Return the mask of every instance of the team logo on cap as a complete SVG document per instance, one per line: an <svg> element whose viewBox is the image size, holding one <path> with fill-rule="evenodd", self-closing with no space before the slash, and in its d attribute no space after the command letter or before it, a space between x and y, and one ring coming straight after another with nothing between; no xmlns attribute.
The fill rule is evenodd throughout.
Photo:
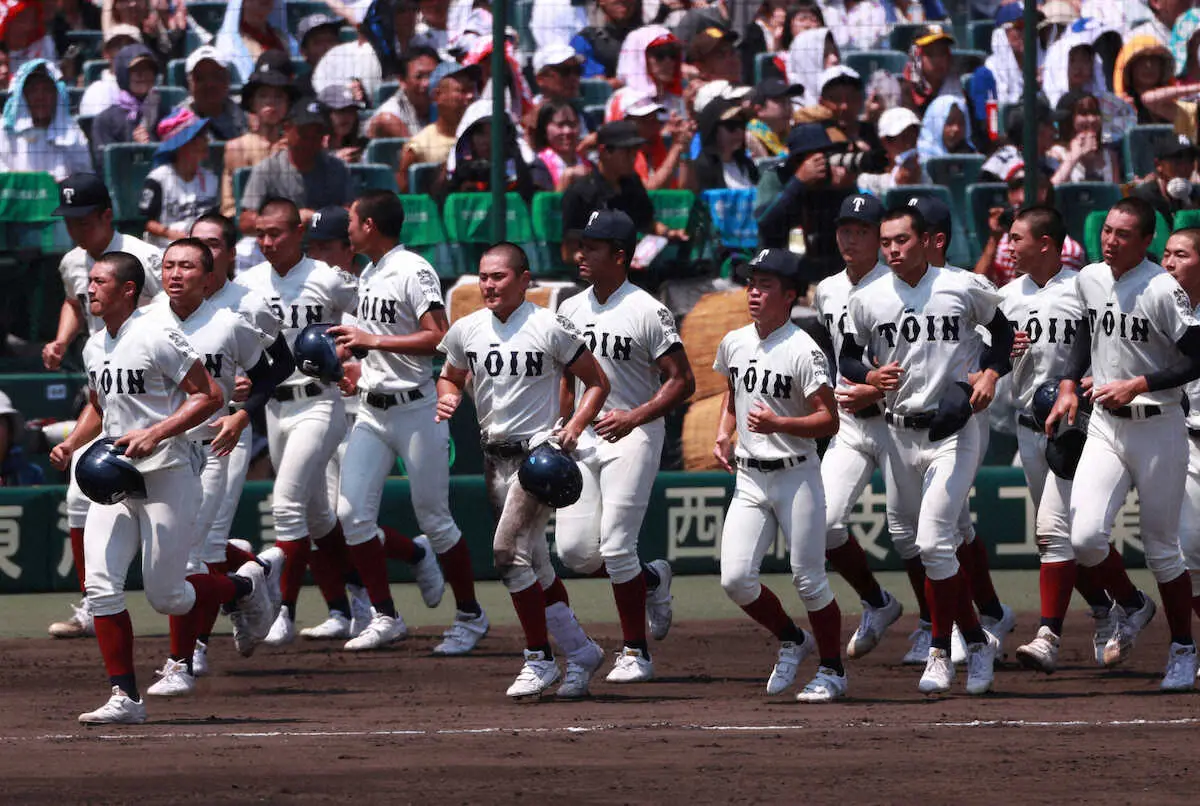
<svg viewBox="0 0 1200 806"><path fill-rule="evenodd" d="M73 204L75 193L75 188L64 188L63 192L65 203L69 205Z"/></svg>
<svg viewBox="0 0 1200 806"><path fill-rule="evenodd" d="M762 249L754 259L750 261L751 265L757 265L762 263L765 259L768 253L769 249Z"/></svg>
<svg viewBox="0 0 1200 806"><path fill-rule="evenodd" d="M314 114L320 114L320 105L314 101L307 106L307 112Z"/></svg>
<svg viewBox="0 0 1200 806"><path fill-rule="evenodd" d="M593 224L597 220L599 216L599 211L593 211L590 215L587 224L589 226Z"/></svg>
<svg viewBox="0 0 1200 806"><path fill-rule="evenodd" d="M311 219L311 227L315 227L319 226L323 214L319 212L315 212Z"/></svg>
<svg viewBox="0 0 1200 806"><path fill-rule="evenodd" d="M908 200L907 206L912 207L916 207L918 204L918 197L913 197Z"/></svg>
<svg viewBox="0 0 1200 806"><path fill-rule="evenodd" d="M861 212L861 211L865 204L865 200L861 196L853 197L852 205L854 212Z"/></svg>

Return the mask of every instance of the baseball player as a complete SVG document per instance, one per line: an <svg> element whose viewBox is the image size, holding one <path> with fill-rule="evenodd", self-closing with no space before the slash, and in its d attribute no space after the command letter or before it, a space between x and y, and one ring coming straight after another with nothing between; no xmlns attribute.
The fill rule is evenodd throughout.
<svg viewBox="0 0 1200 806"><path fill-rule="evenodd" d="M524 490L516 474L534 444L552 435L567 454L575 449L581 432L598 416L609 390L608 380L572 322L524 299L531 280L527 257L520 247L503 241L487 250L480 260L479 283L486 308L455 321L437 347L447 358L437 384L436 420L443 423L452 416L469 381L479 418L489 498L498 516L493 548L496 567L509 592L525 636L524 666L506 693L511 698L537 697L562 676L549 642L551 634L567 658L567 675L556 694L562 698L585 697L590 679L603 660L603 650L583 632L568 604L563 586L553 570L544 533L552 510ZM570 421L557 428L560 381L566 368L585 385Z"/></svg>
<svg viewBox="0 0 1200 806"><path fill-rule="evenodd" d="M725 469L738 475L721 537L721 586L730 599L781 641L777 662L767 683L767 694L780 694L794 683L799 665L816 647L820 660L817 673L796 697L801 702L829 702L846 696L847 682L841 655L841 613L825 574L825 504L815 440L838 432L838 416L825 356L813 339L789 320L798 293L801 273L800 258L783 249L764 249L749 263L748 308L754 323L727 334L719 345L713 369L729 379L713 453ZM772 591L759 582L760 563L780 532L787 542L795 587L809 614L814 636L796 626Z"/></svg>
<svg viewBox="0 0 1200 806"><path fill-rule="evenodd" d="M886 471L889 528L895 536L914 534L924 567L932 627L931 650L918 689L926 694L949 691L955 675L949 652L953 623L958 621L967 644L967 693L980 694L990 690L999 641L983 629L971 603L956 552L963 535L957 525L978 465L979 431L968 424L972 413L990 404L998 378L1008 372L1013 333L1010 324L998 310L999 295L962 273L930 266L926 257L929 237L924 219L916 208L905 207L886 213L881 222L881 248L892 273L851 294L839 365L842 374L851 381L871 384L885 393L885 417L890 433ZM969 334L978 325L985 325L992 338L994 356L969 386L966 382L978 359ZM880 364L874 369L863 362L864 346Z"/></svg>
<svg viewBox="0 0 1200 806"><path fill-rule="evenodd" d="M859 625L847 643L846 654L851 658L862 658L878 644L888 628L904 613L900 601L881 588L869 567L864 551L848 529L846 521L876 468L883 470L887 459L887 427L883 420L882 394L871 385L851 383L840 377L834 396L838 404L840 425L821 461L822 484L826 497L826 557L832 567L848 581L862 599L863 611ZM873 195L857 194L845 198L838 213L836 238L846 269L819 282L814 295L814 305L829 336L834 368L841 349L848 300L851 293L888 274L887 268L879 263L879 224L885 209ZM910 573L921 614L921 627L928 626L928 611L924 595L923 570L918 578L911 573L913 565L920 567L920 555L914 541L894 545ZM914 647L908 654L920 653L920 663L928 656L928 644L919 642L929 631L921 628L913 635Z"/></svg>
<svg viewBox="0 0 1200 806"><path fill-rule="evenodd" d="M86 586L98 641L110 679L113 695L101 708L79 715L80 723L143 723L147 714L138 692L133 663L133 628L125 602L124 588L127 569L140 549L144 587L148 601L157 611L179 618L180 640L172 642L172 660L187 664L204 611L221 603L239 608L236 637L242 650L250 650L266 634L272 615L264 570L256 561L244 564L235 575L187 574L188 556L194 544L194 507L200 496L198 451L185 433L206 421L222 405L222 392L184 336L153 314L135 313L143 281L143 268L137 257L116 251L102 256L89 271L89 312L104 322L104 328L89 339L84 351L91 399L78 427L50 455L57 468L67 468L73 452L100 433L116 439L115 444L141 475L145 495L89 508L85 526Z"/></svg>
<svg viewBox="0 0 1200 806"><path fill-rule="evenodd" d="M638 537L660 460L665 429L662 417L693 394L695 381L671 313L653 297L627 281L628 264L637 240L636 227L624 211L593 211L583 232L577 259L581 280L590 281L592 288L565 301L558 312L576 325L612 386L598 421L581 434L579 465L585 482L578 502L556 513L556 548L562 562L573 571L591 576L603 568L610 580L622 628L623 646L606 680L615 684L652 680L653 668L647 641L647 620L654 638L664 638L672 621L670 588L671 568L665 559L643 565L637 554ZM569 373L563 384L562 415L567 418L573 410L576 390Z"/></svg>
<svg viewBox="0 0 1200 806"><path fill-rule="evenodd" d="M330 330L341 347L350 351L366 351L357 385L361 402L343 462L338 507L351 557L371 597L372 619L365 631L345 644L348 650L367 650L381 647L405 635L404 623L396 611L388 583L385 559L398 554L411 562L416 553L418 584L422 583L422 568L432 566L432 584L420 585L427 604L437 606L444 585L437 559L443 563L456 599L456 617L434 654L468 653L489 630L489 620L476 599L469 551L449 508L449 425L431 416L436 399L431 360L448 328L438 277L428 262L398 245L405 214L399 198L392 192L367 191L351 207L347 232L353 248L372 260L360 277L357 319ZM412 541L385 531L385 543L379 541L378 512L384 481L400 456L409 472L410 498L420 527L427 535Z"/></svg>
<svg viewBox="0 0 1200 806"><path fill-rule="evenodd" d="M59 270L64 286L65 298L61 308L55 338L44 346L42 358L45 366L50 371L58 370L70 345L85 326L90 336L102 328L102 322L89 313L88 292L88 274L95 261L107 252L120 251L134 255L142 264L146 279L138 304L148 304L160 288L159 269L161 254L159 249L132 236L117 232L113 223L112 200L100 176L88 172L70 175L60 186L60 206L53 212L64 219L68 234L75 246L61 260ZM71 472L66 496L69 538L76 574L82 592L85 576L83 542L84 524L90 501L82 494ZM83 637L94 634L86 596L68 620L51 624L48 632L55 638Z"/></svg>
<svg viewBox="0 0 1200 806"><path fill-rule="evenodd" d="M342 581L352 569L342 532L325 486L325 468L344 434L346 424L342 396L336 387L311 378L297 371L276 389L267 407L267 427L272 462L276 470L273 499L276 539L286 558L282 575L283 605L266 643L277 647L295 640L296 602L311 555L315 579L326 580L321 589L328 603L332 597L341 613L349 613ZM257 239L266 261L240 274L236 282L265 297L282 323L282 332L290 344L308 324L335 321L357 306L356 278L302 255L304 231L297 205L286 199L267 199L256 218ZM311 552L313 542L319 550Z"/></svg>
<svg viewBox="0 0 1200 806"><path fill-rule="evenodd" d="M1070 508L1071 540L1081 575L1089 575L1113 597L1113 634L1103 652L1105 665L1114 665L1127 658L1140 631L1154 614L1155 605L1133 586L1124 570L1105 562L1115 551L1109 542L1113 521L1131 486L1137 487L1140 500L1140 530L1147 565L1157 581L1172 640L1162 690L1191 689L1196 675L1197 659L1191 628L1191 583L1181 552L1178 528L1187 475L1188 441L1180 387L1200 376L1200 327L1187 294L1165 270L1144 258L1156 231L1154 210L1144 199L1125 198L1108 212L1101 234L1103 262L1085 266L1076 281L1079 300L1086 314L1046 427L1048 436L1062 417L1073 423L1078 404L1077 388L1089 364L1092 369L1091 396L1094 408L1073 486Z"/></svg>

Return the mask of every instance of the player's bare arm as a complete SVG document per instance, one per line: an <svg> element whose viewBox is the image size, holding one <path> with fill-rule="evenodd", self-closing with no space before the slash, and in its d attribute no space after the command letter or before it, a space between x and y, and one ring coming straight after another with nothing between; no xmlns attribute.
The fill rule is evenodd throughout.
<svg viewBox="0 0 1200 806"><path fill-rule="evenodd" d="M615 442L628 435L633 429L662 417L686 401L695 392L695 378L685 351L681 345L676 345L655 361L663 377L663 383L653 397L644 404L632 410L611 410L605 413L595 425L596 434L610 442Z"/></svg>
<svg viewBox="0 0 1200 806"><path fill-rule="evenodd" d="M116 445L125 447L125 455L130 458L142 458L153 452L161 441L181 434L203 423L224 404L221 390L200 361L195 361L178 386L188 396L176 411L159 423L148 428L129 431L116 440Z"/></svg>
<svg viewBox="0 0 1200 806"><path fill-rule="evenodd" d="M422 315L418 323L418 328L414 333L399 335L371 334L351 325L337 325L328 331L335 339L339 347L353 352L369 350L415 355L434 355L449 326L444 308L433 308Z"/></svg>
<svg viewBox="0 0 1200 806"><path fill-rule="evenodd" d="M730 382L723 398L714 447L713 454L723 469L730 473L734 473L735 469L731 461L733 449L733 439L737 429L735 405L732 390L732 382Z"/></svg>
<svg viewBox="0 0 1200 806"><path fill-rule="evenodd" d="M102 414L97 397L93 391L89 391L89 400L82 410L71 433L60 443L51 450L49 458L51 463L56 469L64 471L69 468L74 451L99 436L102 429Z"/></svg>
<svg viewBox="0 0 1200 806"><path fill-rule="evenodd" d="M586 386L579 400L579 404L571 418L565 423L558 436L560 445L564 451L571 452L576 446L580 435L591 422L595 420L610 390L609 380L589 350L583 349L568 366L571 373Z"/></svg>
<svg viewBox="0 0 1200 806"><path fill-rule="evenodd" d="M786 417L773 412L761 402L756 403L755 407L747 413L747 424L751 432L764 434L781 433L804 438L817 438L830 437L837 433L840 423L833 391L829 386L823 385L805 400L812 409L812 413L799 417Z"/></svg>
<svg viewBox="0 0 1200 806"><path fill-rule="evenodd" d="M869 384L851 383L850 385L840 387L834 391L835 400L841 409L851 414L856 413L869 406L874 404L883 399L884 395L883 391Z"/></svg>
<svg viewBox="0 0 1200 806"><path fill-rule="evenodd" d="M450 420L461 401L462 393L468 379L468 370L457 367L447 362L443 367L442 372L436 383L437 401L435 413L435 422L441 422Z"/></svg>
<svg viewBox="0 0 1200 806"><path fill-rule="evenodd" d="M68 297L64 301L60 310L59 322L54 340L46 344L42 353L42 357L45 368L52 371L58 369L68 347L82 328L84 323L83 310L78 300Z"/></svg>

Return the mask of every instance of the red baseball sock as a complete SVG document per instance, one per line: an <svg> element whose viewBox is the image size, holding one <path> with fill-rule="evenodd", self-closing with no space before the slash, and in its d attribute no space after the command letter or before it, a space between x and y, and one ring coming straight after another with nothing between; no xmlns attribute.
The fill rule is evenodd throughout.
<svg viewBox="0 0 1200 806"><path fill-rule="evenodd" d="M980 629L980 622L971 595L971 591L966 581L966 574L961 567L957 575L960 581L958 591L958 602L954 617L955 621L964 635L969 640L971 634Z"/></svg>
<svg viewBox="0 0 1200 806"><path fill-rule="evenodd" d="M544 649L549 646L549 641L545 609L546 605L545 595L540 584L535 583L522 591L510 594L516 612L525 635L527 649L535 651Z"/></svg>
<svg viewBox="0 0 1200 806"><path fill-rule="evenodd" d="M777 597L767 586L763 585L759 595L753 602L742 606L744 612L770 632L781 641L794 640L793 636L798 632L796 625L784 609Z"/></svg>
<svg viewBox="0 0 1200 806"><path fill-rule="evenodd" d="M928 602L925 569L921 559L917 556L904 561L905 569L918 604L919 617L922 621L931 622L931 616Z"/></svg>
<svg viewBox="0 0 1200 806"><path fill-rule="evenodd" d="M409 564L413 564L416 547L412 539L404 535L394 528L386 526L379 526L384 536L384 547L387 558L399 560Z"/></svg>
<svg viewBox="0 0 1200 806"><path fill-rule="evenodd" d="M1042 563L1039 572L1039 585L1042 619L1064 619L1068 609L1077 574L1077 564L1073 561Z"/></svg>
<svg viewBox="0 0 1200 806"><path fill-rule="evenodd" d="M69 528L69 539L74 567L78 582L80 591L86 593L85 577L86 577L84 546L84 528Z"/></svg>
<svg viewBox="0 0 1200 806"><path fill-rule="evenodd" d="M553 583L544 589L544 594L545 602L547 607L557 603L562 603L570 607L569 595L561 578L556 576Z"/></svg>
<svg viewBox="0 0 1200 806"><path fill-rule="evenodd" d="M224 575L202 574L194 574L187 577L195 592L195 602L191 611L181 616L171 616L169 620L170 626L170 657L177 659L186 659L190 661L196 640L201 633L203 625L214 622L221 604L235 600L237 593L233 581Z"/></svg>
<svg viewBox="0 0 1200 806"><path fill-rule="evenodd" d="M990 562L986 545L978 534L971 543L960 546L959 555L968 555L972 561L964 567L969 576L970 594L975 604L983 612L999 606L999 600L990 573ZM997 618L1000 614L992 613Z"/></svg>
<svg viewBox="0 0 1200 806"><path fill-rule="evenodd" d="M1192 634L1191 624L1192 610L1191 581L1189 572L1185 571L1175 578L1165 583L1157 583L1172 640L1181 643L1191 642Z"/></svg>
<svg viewBox="0 0 1200 806"><path fill-rule="evenodd" d="M841 615L839 606L835 600L826 606L818 610L807 612L815 640L818 646L820 658L824 660L829 660L840 658L842 644L841 639Z"/></svg>
<svg viewBox="0 0 1200 806"><path fill-rule="evenodd" d="M385 607L394 605L388 582L387 559L383 545L376 539L370 539L362 543L348 547L349 554L357 569L373 605L383 613Z"/></svg>
<svg viewBox="0 0 1200 806"><path fill-rule="evenodd" d="M926 595L929 604L931 628L933 641L948 647L957 610L961 587L960 574L941 580L925 579Z"/></svg>
<svg viewBox="0 0 1200 806"><path fill-rule="evenodd" d="M1192 598L1192 607L1198 618L1200 618L1200 596L1196 596Z"/></svg>
<svg viewBox="0 0 1200 806"><path fill-rule="evenodd" d="M279 541L275 544L283 551L285 557L281 578L282 602L289 607L291 617L294 621L296 614L296 604L308 564L309 557L311 553L311 544L307 536L297 540Z"/></svg>
<svg viewBox="0 0 1200 806"><path fill-rule="evenodd" d="M841 546L826 552L826 557L831 567L845 579L855 591L861 599L875 606L884 604L880 587L868 565L867 557L861 546L851 535L847 542Z"/></svg>
<svg viewBox="0 0 1200 806"><path fill-rule="evenodd" d="M1080 576L1086 576L1096 581L1097 586L1103 588L1116 603L1127 602L1137 599L1139 595L1138 590L1129 578L1121 556L1110 544L1107 556L1100 564L1091 568L1086 568L1081 565L1079 569Z"/></svg>
<svg viewBox="0 0 1200 806"><path fill-rule="evenodd" d="M352 570L353 566L340 522L337 522L330 532L314 541L314 547L317 552L326 554L326 558L337 571L344 576Z"/></svg>
<svg viewBox="0 0 1200 806"><path fill-rule="evenodd" d="M1085 573L1083 567L1076 562L1076 573L1074 579L1074 588L1089 605L1095 607L1107 607L1111 605L1111 601L1103 587L1097 583L1096 574L1092 573Z"/></svg>
<svg viewBox="0 0 1200 806"><path fill-rule="evenodd" d="M452 589L458 609L462 610L464 605L477 605L475 585L470 553L465 539L460 537L452 547L438 556L446 582Z"/></svg>
<svg viewBox="0 0 1200 806"><path fill-rule="evenodd" d="M323 597L330 609L344 610L349 605L341 605L346 598L345 577L336 559L326 552L318 550L312 552L309 557L309 570ZM348 612L343 614L349 616Z"/></svg>
<svg viewBox="0 0 1200 806"><path fill-rule="evenodd" d="M645 579L640 571L633 579L623 583L613 583L612 589L620 621L625 646L645 649L647 640L646 602L647 594Z"/></svg>
<svg viewBox="0 0 1200 806"><path fill-rule="evenodd" d="M134 636L130 615L126 609L117 614L104 616L94 615L94 628L101 653L109 677L134 676L133 653ZM134 692L125 692L132 696Z"/></svg>

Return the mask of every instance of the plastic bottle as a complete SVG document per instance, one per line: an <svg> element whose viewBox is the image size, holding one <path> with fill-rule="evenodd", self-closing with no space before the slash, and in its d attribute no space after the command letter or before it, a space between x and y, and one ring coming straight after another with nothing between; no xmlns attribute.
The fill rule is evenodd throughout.
<svg viewBox="0 0 1200 806"><path fill-rule="evenodd" d="M999 105L994 91L990 91L986 106L986 119L988 136L991 141L995 141L999 139L1000 135L1000 120Z"/></svg>

